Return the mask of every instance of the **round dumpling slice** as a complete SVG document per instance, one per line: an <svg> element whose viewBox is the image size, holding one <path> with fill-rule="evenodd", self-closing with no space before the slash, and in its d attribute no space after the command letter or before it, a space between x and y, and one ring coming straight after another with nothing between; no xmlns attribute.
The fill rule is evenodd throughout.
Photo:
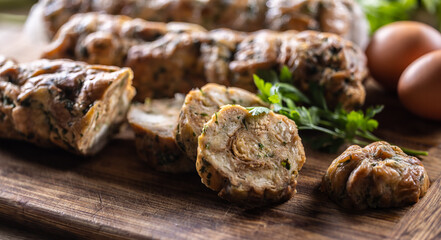
<svg viewBox="0 0 441 240"><path fill-rule="evenodd" d="M196 160L197 152L197 137L201 134L203 126L210 119L213 114L219 110L221 106L229 104L238 104L246 107L255 106L268 106L268 104L264 103L258 96L248 91L239 88L231 87L228 88L222 85L210 83L199 89L190 91L186 96L184 104L181 110L176 131L176 140L181 149L187 154L190 159Z"/></svg>
<svg viewBox="0 0 441 240"><path fill-rule="evenodd" d="M305 153L295 122L282 115L271 112L254 116L244 107L236 105L226 105L205 124L203 132L198 139L198 152L196 164L196 168L204 184L211 189L218 192L219 196L231 202L248 207L255 207L287 200L291 198L296 191L297 176L305 161Z"/></svg>
<svg viewBox="0 0 441 240"><path fill-rule="evenodd" d="M363 148L356 145L351 146L337 158L332 162L323 178L321 189L328 194L330 198L343 207L359 209L397 207L403 206L418 202L419 198L425 195L430 184L430 181L426 171L420 160L414 157L406 155L399 147L391 145L386 142L375 142Z"/></svg>

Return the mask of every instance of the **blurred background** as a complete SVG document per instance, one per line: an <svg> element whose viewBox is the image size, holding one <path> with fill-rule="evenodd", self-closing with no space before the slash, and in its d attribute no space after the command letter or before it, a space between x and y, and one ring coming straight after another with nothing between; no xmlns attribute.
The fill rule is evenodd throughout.
<svg viewBox="0 0 441 240"><path fill-rule="evenodd" d="M405 20L415 20L427 23L441 30L441 0L356 0L363 8L370 23L372 32L384 25L394 21ZM26 21L26 16L33 4L37 2L37 0L0 0L0 24L22 24Z"/></svg>
<svg viewBox="0 0 441 240"><path fill-rule="evenodd" d="M371 25L371 33L378 29L378 28L391 22L403 20L415 20L427 23L439 29L441 25L441 0L357 0L362 7Z"/></svg>
<svg viewBox="0 0 441 240"><path fill-rule="evenodd" d="M38 1L36 0L0 0L0 23L6 23L4 22L14 23L14 22L18 23L22 23L26 20L26 16L33 4L34 4Z"/></svg>
<svg viewBox="0 0 441 240"><path fill-rule="evenodd" d="M370 23L372 32L384 25L394 21L405 20L415 20L427 23L441 30L441 0L356 0L363 8ZM8 25L15 24L22 24L26 21L26 16L33 4L37 2L37 0L0 0L0 24L4 25L6 22Z"/></svg>
<svg viewBox="0 0 441 240"><path fill-rule="evenodd" d="M28 43L32 41L32 39L24 38L21 33L29 12L33 5L39 1L37 0L0 0L0 53L7 56L14 56L15 59L21 61L32 60L32 58L38 58L39 55L38 44L32 45ZM17 48L24 49L29 52L28 56L18 56L14 53L14 49L19 49Z"/></svg>

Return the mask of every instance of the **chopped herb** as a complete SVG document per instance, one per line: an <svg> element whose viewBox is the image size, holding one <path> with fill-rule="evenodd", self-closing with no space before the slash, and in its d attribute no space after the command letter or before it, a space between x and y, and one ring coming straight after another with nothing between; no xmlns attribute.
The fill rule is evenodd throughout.
<svg viewBox="0 0 441 240"><path fill-rule="evenodd" d="M251 116L256 116L262 114L268 114L270 111L271 110L265 107L247 107L249 108L245 108L253 115Z"/></svg>
<svg viewBox="0 0 441 240"><path fill-rule="evenodd" d="M205 125L204 126L202 130L202 134L204 134L206 131L208 127L209 126Z"/></svg>
<svg viewBox="0 0 441 240"><path fill-rule="evenodd" d="M324 88L316 84L311 84L309 91L307 96L291 84L282 82L272 75L276 74L272 70L273 74L265 74L271 77L266 81L254 74L254 82L259 91L259 97L264 101L273 105L273 111L286 116L291 119L294 120L300 131L314 131L320 134L311 137L311 147L330 152L336 152L340 146L346 143L352 144L367 145L371 141L382 141L371 133L380 125L373 117L383 110L383 106L370 107L364 112L360 110L347 111L338 105L335 109L329 109L324 96ZM413 155L427 155L428 153L424 151L418 151L405 148L401 148L405 153ZM283 76L279 76L279 79L286 78L288 73L283 73Z"/></svg>
<svg viewBox="0 0 441 240"><path fill-rule="evenodd" d="M261 143L258 143L259 148L262 150L264 147L265 146Z"/></svg>
<svg viewBox="0 0 441 240"><path fill-rule="evenodd" d="M193 136L196 136L196 134L197 133L193 132Z"/></svg>
<svg viewBox="0 0 441 240"><path fill-rule="evenodd" d="M216 112L215 115L215 120L216 118L215 123L218 124L218 112Z"/></svg>
<svg viewBox="0 0 441 240"><path fill-rule="evenodd" d="M264 155L266 156L264 157L274 157L274 153L268 153Z"/></svg>
<svg viewBox="0 0 441 240"><path fill-rule="evenodd" d="M282 161L281 164L283 167L284 167L288 170L290 170L291 167L289 162L288 159L286 159Z"/></svg>
<svg viewBox="0 0 441 240"><path fill-rule="evenodd" d="M206 113L200 113L200 115L206 117L204 116L208 116L208 114Z"/></svg>

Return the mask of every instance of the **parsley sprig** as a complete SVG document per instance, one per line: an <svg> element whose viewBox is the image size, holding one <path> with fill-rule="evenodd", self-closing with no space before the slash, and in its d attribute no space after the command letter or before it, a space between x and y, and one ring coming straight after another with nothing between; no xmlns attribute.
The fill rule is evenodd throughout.
<svg viewBox="0 0 441 240"><path fill-rule="evenodd" d="M441 30L441 0L357 0L357 1L363 9L370 24L371 32L372 33L382 26L395 21L412 20L423 20L435 26L437 25L438 29ZM425 13L423 18L420 17L421 12Z"/></svg>
<svg viewBox="0 0 441 240"><path fill-rule="evenodd" d="M340 146L346 143L353 144L366 145L373 141L382 141L372 133L379 125L378 121L374 119L374 116L383 110L384 106L376 106L367 108L365 112L360 110L348 112L339 105L334 109L329 109L323 94L323 89L319 86L314 84L310 86L310 92L307 96L291 84L287 83L292 77L289 71L285 66L280 72L279 79L274 71L263 75L271 76L272 82L267 82L257 75L254 75L254 82L260 92L259 97L264 101L273 104L273 111L282 114L295 121L300 131L309 130L318 133L308 137L313 148L324 150L330 152L336 152ZM253 107L248 109L254 115L258 115L270 112L270 109L263 107ZM413 155L427 155L427 152L405 148L401 148L405 153Z"/></svg>

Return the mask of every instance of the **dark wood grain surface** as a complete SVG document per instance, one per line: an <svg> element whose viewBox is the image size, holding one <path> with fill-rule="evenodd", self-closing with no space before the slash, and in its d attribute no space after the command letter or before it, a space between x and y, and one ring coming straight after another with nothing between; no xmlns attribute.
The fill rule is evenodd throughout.
<svg viewBox="0 0 441 240"><path fill-rule="evenodd" d="M377 135L396 144L429 151L429 156L422 158L433 184L428 195L415 205L399 209L369 210L361 212L344 211L318 190L322 175L336 155L320 153L307 148L307 161L300 173L296 195L288 202L262 209L245 210L230 204L217 197L215 193L203 186L197 174L168 174L151 171L136 155L132 139L115 139L97 156L86 158L75 156L57 149L42 149L27 143L0 139L0 215L2 219L7 219L63 237L141 239L159 238L164 239L238 239L242 238L291 239L374 239L396 237L436 237L439 233L440 212L439 207L441 188L438 179L441 173L441 123L419 119L403 109L394 95L383 91L369 82L368 104L385 104L386 108L379 116L380 126ZM425 208L438 209L428 212L424 212Z"/></svg>
<svg viewBox="0 0 441 240"><path fill-rule="evenodd" d="M0 140L0 214L28 224L37 224L42 228L64 231L81 237L146 238L174 238L204 239L208 236L216 238L288 238L294 236L301 236L306 239L328 238L349 239L376 239L398 234L395 229L405 217L416 215L413 211L431 197L430 193L416 206L399 209L371 210L360 212L345 212L317 190L321 177L329 164L336 155L320 153L307 149L307 161L300 173L298 192L290 201L279 205L257 210L244 210L228 203L217 197L215 193L203 186L197 174L186 174L176 175L160 173L149 170L147 166L136 157L133 142L129 139L115 139L101 153L94 157L86 158L75 156L57 149L42 149L26 143L6 140ZM387 104L385 112L380 115L381 126L379 135L398 144L429 150L430 156L422 158L432 180L436 180L441 172L441 129L437 123L425 121L414 117L403 110L393 96L373 89L370 93L374 100L380 99ZM440 191L435 183L434 189Z"/></svg>
<svg viewBox="0 0 441 240"><path fill-rule="evenodd" d="M434 183L433 183L427 195L414 208L410 209L397 225L392 236L393 238L398 240L413 239L441 239L441 230L440 226L441 216L441 179L439 179Z"/></svg>

